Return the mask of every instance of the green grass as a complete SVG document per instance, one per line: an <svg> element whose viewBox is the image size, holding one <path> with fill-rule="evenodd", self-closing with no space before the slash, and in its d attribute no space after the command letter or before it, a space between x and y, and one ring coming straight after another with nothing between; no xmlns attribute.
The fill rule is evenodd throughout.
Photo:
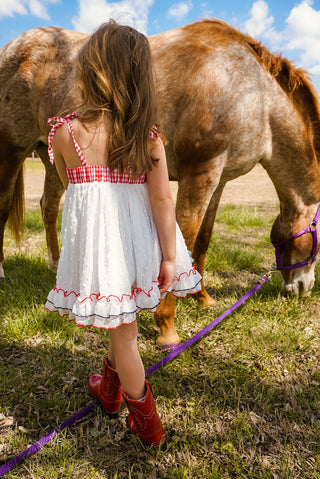
<svg viewBox="0 0 320 479"><path fill-rule="evenodd" d="M26 168L30 171L43 171L43 164L40 159L36 157L33 160L31 157L26 159L24 164Z"/></svg>
<svg viewBox="0 0 320 479"><path fill-rule="evenodd" d="M118 418L109 420L98 407L80 422L59 434L53 441L6 476L10 478L100 478L256 478L320 478L320 414L319 321L319 274L316 268L316 284L310 297L301 299L283 296L281 292L281 275L277 273L250 299L203 338L149 378L154 390L158 409L166 429L167 443L163 450L145 448L125 427L126 413L124 405ZM102 369L102 361L108 346L108 335L105 331L79 327L44 310L43 305L55 279L54 273L48 269L46 245L40 211L27 211L26 232L21 248L17 249L7 230L5 238L5 280L0 286L0 463L5 463L82 408L92 403L87 388L88 376ZM187 340L230 306L255 284L274 263L274 252L268 237L277 210L266 212L256 208L227 206L219 209L214 231L207 257L205 280L210 294L218 300L220 309L201 308L193 297L178 301L176 315L177 330L182 340ZM144 313L139 316L139 346L146 369L165 355L155 345L158 332L151 313Z"/></svg>
<svg viewBox="0 0 320 479"><path fill-rule="evenodd" d="M206 258L206 266L208 270L214 271L229 270L227 271L259 270L270 247L269 232L272 222L271 217L267 218L265 214L256 208L230 205L226 205L225 207L220 209L215 224L215 234L211 242ZM245 235L241 235L240 231L245 231Z"/></svg>

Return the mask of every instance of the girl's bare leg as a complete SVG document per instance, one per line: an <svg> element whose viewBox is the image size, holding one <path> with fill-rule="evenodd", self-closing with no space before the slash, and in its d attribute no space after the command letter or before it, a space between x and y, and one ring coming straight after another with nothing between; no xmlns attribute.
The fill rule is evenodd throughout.
<svg viewBox="0 0 320 479"><path fill-rule="evenodd" d="M136 322L130 324L121 326L117 328L110 330L110 343L108 357L110 364L117 371L124 391L128 394L131 399L137 400L142 398L145 394L145 370L138 350L137 341L138 331Z"/></svg>

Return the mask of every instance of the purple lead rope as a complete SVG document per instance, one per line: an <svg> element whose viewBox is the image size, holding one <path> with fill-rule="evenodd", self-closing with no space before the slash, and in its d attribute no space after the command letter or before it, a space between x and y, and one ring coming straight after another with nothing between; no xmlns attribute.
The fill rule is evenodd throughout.
<svg viewBox="0 0 320 479"><path fill-rule="evenodd" d="M36 452L51 441L60 432L67 427L71 426L75 422L81 419L90 413L97 405L96 403L81 410L74 415L70 418L65 421L59 426L50 432L21 453L0 467L0 478Z"/></svg>
<svg viewBox="0 0 320 479"><path fill-rule="evenodd" d="M252 289L243 296L233 305L191 338L180 345L162 359L145 371L146 375L151 374L166 364L173 359L183 351L200 339L203 336L241 305L262 286L262 284L266 283L269 279L268 275L265 275L260 282L255 285Z"/></svg>
<svg viewBox="0 0 320 479"><path fill-rule="evenodd" d="M186 349L197 341L212 329L220 322L246 301L251 296L264 284L268 281L269 276L265 275L254 287L243 296L233 305L195 335L177 347L162 359L145 371L145 375L150 375L169 362ZM65 421L59 426L21 453L0 467L0 478L17 466L51 441L60 432L67 427L69 427L95 409L98 403L96 403L81 410Z"/></svg>

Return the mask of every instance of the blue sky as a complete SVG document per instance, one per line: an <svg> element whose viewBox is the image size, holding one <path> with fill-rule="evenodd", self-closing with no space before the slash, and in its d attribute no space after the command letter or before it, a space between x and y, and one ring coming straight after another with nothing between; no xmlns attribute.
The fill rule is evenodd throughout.
<svg viewBox="0 0 320 479"><path fill-rule="evenodd" d="M123 23L128 23L149 35L155 34L193 22L205 17L214 17L222 19L259 40L273 52L280 52L294 62L294 64L307 70L320 93L320 0L181 0L123 0L110 2L106 0L0 0L0 47L21 33L31 28L52 25L74 30L90 33L101 23L111 17Z"/></svg>

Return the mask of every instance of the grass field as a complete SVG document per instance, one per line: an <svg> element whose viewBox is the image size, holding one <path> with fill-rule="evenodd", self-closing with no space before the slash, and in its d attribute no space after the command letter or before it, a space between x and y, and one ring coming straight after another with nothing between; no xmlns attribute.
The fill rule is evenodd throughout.
<svg viewBox="0 0 320 479"><path fill-rule="evenodd" d="M301 299L283 296L280 290L282 277L277 273L248 301L197 343L149 378L154 390L157 404L167 435L166 447L160 450L145 447L125 428L126 409L122 407L119 418L110 420L99 407L77 424L59 434L52 442L12 471L5 477L22 479L29 478L96 478L258 478L320 478L320 395L319 340L320 282L317 268L316 284L310 297ZM26 220L26 234L19 250L7 231L5 243L5 280L0 287L0 465L12 458L79 410L93 402L88 393L87 383L89 375L100 371L108 342L107 332L79 327L44 310L43 305L55 279L54 273L48 269L45 239L40 211L28 210ZM269 230L278 211L229 205L220 208L208 254L205 277L209 292L218 300L220 309L200 308L194 297L177 302L176 325L181 338L184 342L229 307L257 282L274 263L274 252L269 240ZM158 332L150 312L139 315L139 347L147 369L164 355L155 345Z"/></svg>

